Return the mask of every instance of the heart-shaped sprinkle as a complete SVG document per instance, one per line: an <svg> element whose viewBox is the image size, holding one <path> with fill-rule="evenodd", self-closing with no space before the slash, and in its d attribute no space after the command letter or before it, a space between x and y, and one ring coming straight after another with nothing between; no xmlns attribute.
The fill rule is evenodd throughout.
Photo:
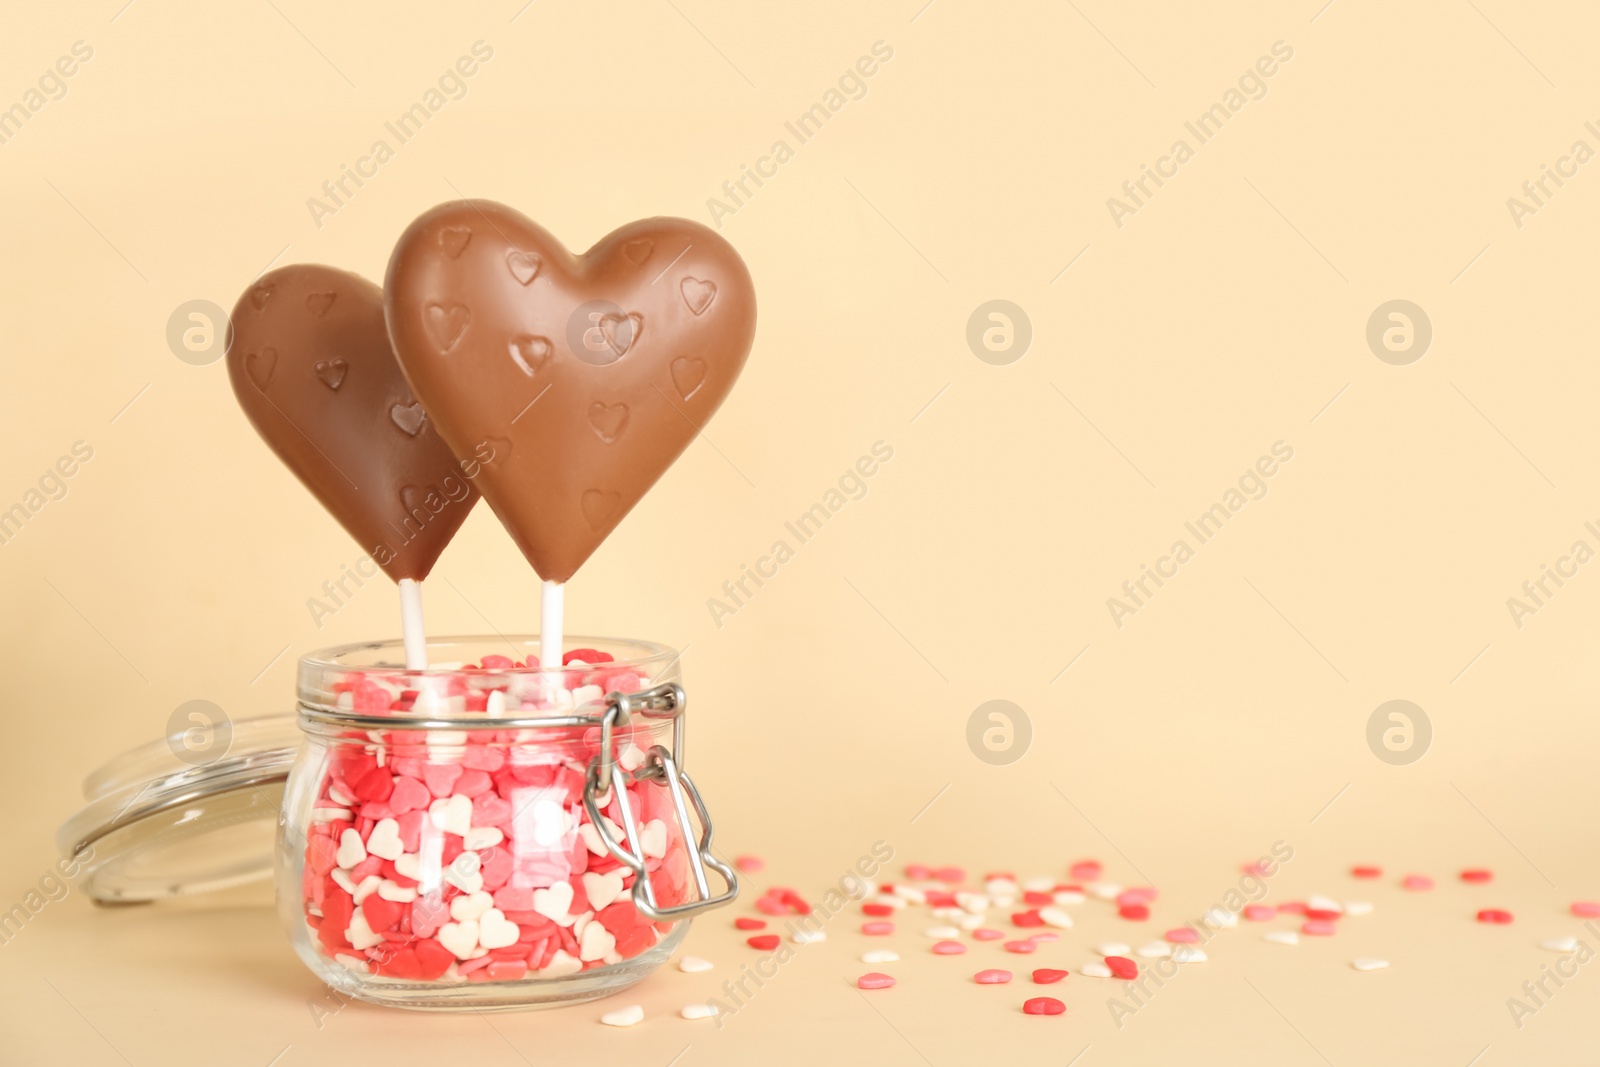
<svg viewBox="0 0 1600 1067"><path fill-rule="evenodd" d="M449 917L449 907L440 896L433 894L419 896L412 904L411 915L412 933L418 937L431 937L437 932Z"/></svg>
<svg viewBox="0 0 1600 1067"><path fill-rule="evenodd" d="M680 283L680 290L686 304L692 313L697 316L702 314L711 306L717 291L715 283L686 276Z"/></svg>
<svg viewBox="0 0 1600 1067"><path fill-rule="evenodd" d="M466 960L477 950L479 941L479 929L476 921L446 923L437 931L437 940L460 960Z"/></svg>
<svg viewBox="0 0 1600 1067"><path fill-rule="evenodd" d="M493 950L508 947L517 943L520 936L520 928L504 916L500 910L490 907L479 920L479 943L484 949Z"/></svg>
<svg viewBox="0 0 1600 1067"><path fill-rule="evenodd" d="M504 840L504 833L497 827L485 827L473 826L464 837L463 844L466 849L478 851L494 847Z"/></svg>
<svg viewBox="0 0 1600 1067"><path fill-rule="evenodd" d="M644 855L651 858L660 858L665 857L668 837L666 825L662 820L654 819L648 821L641 830L641 845Z"/></svg>
<svg viewBox="0 0 1600 1067"><path fill-rule="evenodd" d="M418 893L415 888L402 886L398 883L385 878L381 883L377 890L378 895L384 899L398 903L411 903L417 899Z"/></svg>
<svg viewBox="0 0 1600 1067"><path fill-rule="evenodd" d="M336 862L338 867L346 869L352 868L367 858L367 851L359 833L353 828L347 828L342 832L338 849L336 853Z"/></svg>
<svg viewBox="0 0 1600 1067"><path fill-rule="evenodd" d="M384 943L386 939L383 934L372 930L362 910L356 910L352 915L350 924L346 931L347 939L353 948L363 952L368 949Z"/></svg>
<svg viewBox="0 0 1600 1067"><path fill-rule="evenodd" d="M398 816L428 806L431 802L431 793L421 781L407 776L400 776L395 779L394 787L387 802L390 810ZM391 859L395 857L384 857Z"/></svg>
<svg viewBox="0 0 1600 1067"><path fill-rule="evenodd" d="M421 431L426 419L426 413L420 403L414 402L408 405L402 404L396 404L392 406L390 411L391 417L396 426L409 436L414 437Z"/></svg>
<svg viewBox="0 0 1600 1067"><path fill-rule="evenodd" d="M535 890L533 897L533 910L563 926L571 926L574 920L567 914L574 899L574 894L571 884L563 881L554 883L551 887Z"/></svg>
<svg viewBox="0 0 1600 1067"><path fill-rule="evenodd" d="M481 872L481 857L476 853L463 851L444 871L444 881L466 893L475 893L483 888L483 876Z"/></svg>
<svg viewBox="0 0 1600 1067"><path fill-rule="evenodd" d="M434 800L429 808L430 820L435 828L446 832L464 836L471 827L472 809L471 797L457 795Z"/></svg>
<svg viewBox="0 0 1600 1067"><path fill-rule="evenodd" d="M494 906L491 894L480 890L474 893L460 895L451 900L449 910L451 918L457 922L479 919Z"/></svg>
<svg viewBox="0 0 1600 1067"><path fill-rule="evenodd" d="M582 885L591 908L597 911L601 910L618 898L624 892L623 877L619 869L604 873L586 872L582 877Z"/></svg>
<svg viewBox="0 0 1600 1067"><path fill-rule="evenodd" d="M506 258L508 267L513 277L519 284L526 286L530 284L538 274L541 264L540 257L536 254L525 252L514 248L508 250Z"/></svg>
<svg viewBox="0 0 1600 1067"><path fill-rule="evenodd" d="M393 818L385 818L376 823L366 843L367 851L372 855L392 861L396 860L405 853L398 830L398 822Z"/></svg>
<svg viewBox="0 0 1600 1067"><path fill-rule="evenodd" d="M337 294L332 292L313 292L306 295L306 306L312 315L319 317L324 317L336 300Z"/></svg>
<svg viewBox="0 0 1600 1067"><path fill-rule="evenodd" d="M253 308L258 311L264 309L273 292L273 284L260 284L250 289L248 295Z"/></svg>
<svg viewBox="0 0 1600 1067"><path fill-rule="evenodd" d="M581 936L579 958L585 962L605 959L616 947L616 937L599 922L592 922L585 927Z"/></svg>
<svg viewBox="0 0 1600 1067"><path fill-rule="evenodd" d="M558 978L581 972L584 968L582 961L563 950L558 950L547 965L540 969L538 973L541 978Z"/></svg>
<svg viewBox="0 0 1600 1067"><path fill-rule="evenodd" d="M630 1027L642 1021L644 1017L643 1007L636 1004L604 1013L599 1020L605 1025L617 1027Z"/></svg>
<svg viewBox="0 0 1600 1067"><path fill-rule="evenodd" d="M342 383L348 370L348 362L342 358L337 358L332 360L319 360L314 365L314 370L320 380L331 390L337 390Z"/></svg>
<svg viewBox="0 0 1600 1067"><path fill-rule="evenodd" d="M654 245L652 241L647 239L640 239L627 242L624 247L624 253L630 261L637 265L641 265L648 260L653 251Z"/></svg>

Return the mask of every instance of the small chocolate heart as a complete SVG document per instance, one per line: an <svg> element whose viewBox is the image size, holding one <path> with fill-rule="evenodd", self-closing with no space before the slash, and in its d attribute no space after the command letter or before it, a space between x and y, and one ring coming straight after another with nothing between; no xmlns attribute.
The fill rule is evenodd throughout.
<svg viewBox="0 0 1600 1067"><path fill-rule="evenodd" d="M426 418L425 411L420 403L414 402L410 404L396 404L391 407L390 412L395 425L408 435L414 437L419 433L423 426Z"/></svg>
<svg viewBox="0 0 1600 1067"><path fill-rule="evenodd" d="M472 457L477 484L536 571L548 581L567 581L695 437L732 388L753 343L756 317L753 284L739 255L714 231L687 220L658 218L627 224L576 257L548 232L510 208L486 200L441 204L417 219L400 239L389 262L385 311L396 354L429 420L460 457ZM472 236L458 257L450 257L440 235L464 227ZM517 264L536 262L538 285Z"/></svg>
<svg viewBox="0 0 1600 1067"><path fill-rule="evenodd" d="M348 370L348 363L343 357L331 360L323 360L316 363L314 369L320 380L330 389L337 390L341 385Z"/></svg>
<svg viewBox="0 0 1600 1067"><path fill-rule="evenodd" d="M317 265L294 265L273 271L242 294L232 313L227 363L234 391L248 418L271 448L392 579L423 579L478 498L467 463L459 465L410 391L387 339L381 289L359 276Z"/></svg>

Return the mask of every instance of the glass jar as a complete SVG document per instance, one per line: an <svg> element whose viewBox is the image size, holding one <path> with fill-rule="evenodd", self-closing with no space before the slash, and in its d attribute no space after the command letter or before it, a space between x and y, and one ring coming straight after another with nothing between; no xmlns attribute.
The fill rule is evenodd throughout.
<svg viewBox="0 0 1600 1067"><path fill-rule="evenodd" d="M248 879L250 864L234 850L225 878L203 869L207 843L237 838L237 823L270 811L277 825L273 867L279 913L298 956L329 986L367 1002L417 1009L501 1010L577 1002L612 994L639 981L673 954L694 915L737 896L737 876L711 853L711 821L684 768L684 699L677 653L643 641L573 637L562 667L540 668L537 637L499 636L431 641L426 670L406 670L400 641L352 645L307 655L299 663L297 716L302 741L289 759L281 719L228 725L231 738L263 738L263 748L230 749L200 764L167 739L180 764L137 782L127 773L91 776L91 803L62 829L63 852L83 860L79 883L100 901L144 900ZM183 882L163 868L179 854L189 859ZM137 858L155 844L155 861Z"/></svg>

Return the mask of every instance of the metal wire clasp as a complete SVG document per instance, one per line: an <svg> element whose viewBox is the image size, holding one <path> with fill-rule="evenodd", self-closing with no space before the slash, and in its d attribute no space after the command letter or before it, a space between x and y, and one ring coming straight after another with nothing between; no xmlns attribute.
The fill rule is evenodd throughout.
<svg viewBox="0 0 1600 1067"><path fill-rule="evenodd" d="M588 763L583 799L586 812L608 853L635 873L632 900L638 911L652 921L671 921L687 918L733 901L740 890L735 872L711 853L713 823L700 793L682 767L685 739L684 710L687 698L681 686L669 683L634 694L608 693L600 728L600 751ZM701 827L698 843L689 850L690 866L699 897L679 905L659 905L644 855L639 824L625 790L628 783L660 778L668 788L677 820L687 842L694 831L688 808L691 803ZM631 775L620 766L615 756L615 729L629 724L634 713L650 719L672 719L673 737L672 749L654 745ZM614 791L621 816L624 841L615 841L599 811ZM706 875L708 865L723 879L727 890L713 897Z"/></svg>

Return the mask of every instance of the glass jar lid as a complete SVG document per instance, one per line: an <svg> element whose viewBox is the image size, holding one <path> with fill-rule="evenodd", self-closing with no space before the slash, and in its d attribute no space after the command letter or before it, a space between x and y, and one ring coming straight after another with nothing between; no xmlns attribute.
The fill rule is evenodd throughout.
<svg viewBox="0 0 1600 1067"><path fill-rule="evenodd" d="M198 701L178 708L172 725L194 724L114 758L89 775L84 782L85 805L60 827L56 841L80 888L100 903L136 903L215 890L271 878L274 838L285 782L302 740L293 715L277 715L231 722L213 705Z"/></svg>

